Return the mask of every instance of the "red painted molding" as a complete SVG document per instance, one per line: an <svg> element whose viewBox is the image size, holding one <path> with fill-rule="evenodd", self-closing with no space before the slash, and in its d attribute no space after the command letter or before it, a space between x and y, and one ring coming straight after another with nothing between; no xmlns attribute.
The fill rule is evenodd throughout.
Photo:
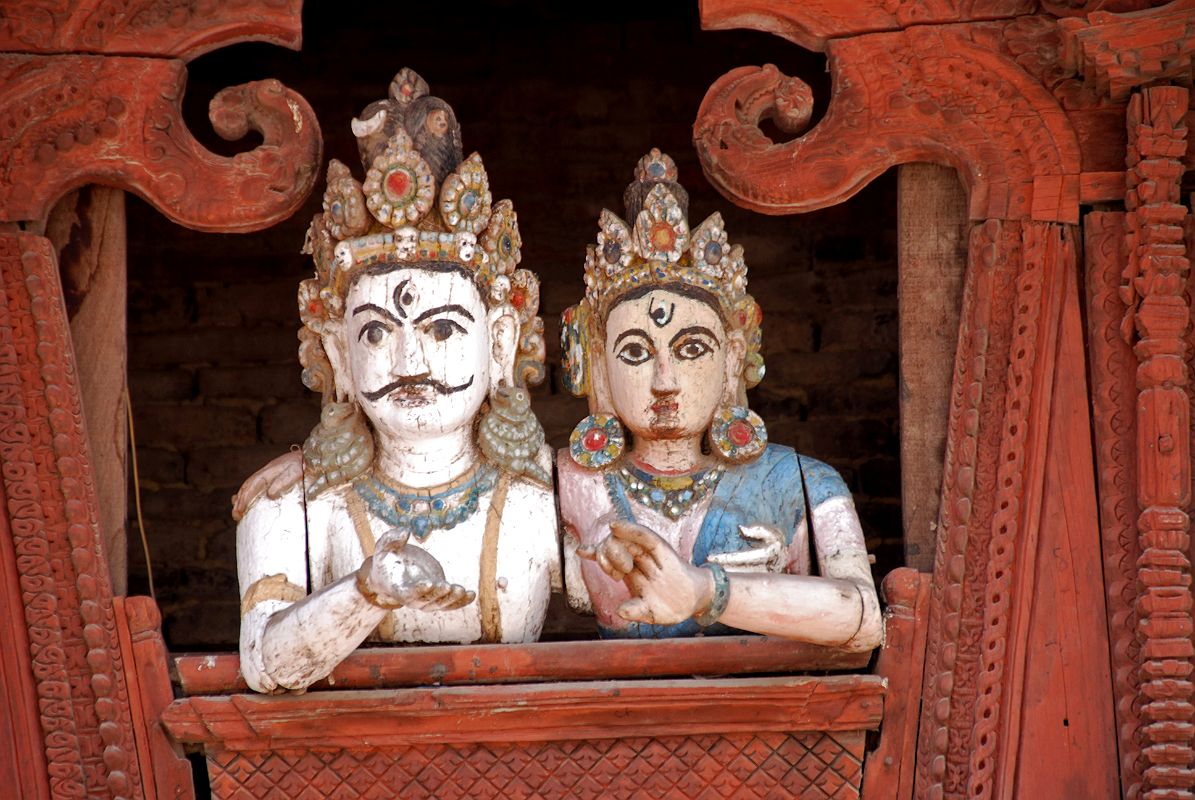
<svg viewBox="0 0 1195 800"><path fill-rule="evenodd" d="M262 41L297 50L301 45L301 0L233 0L229 2L172 3L161 0L94 0L67 2L60 0L7 0L0 9L0 52L40 54L79 53L159 56L191 60L211 50L245 41Z"/></svg>
<svg viewBox="0 0 1195 800"><path fill-rule="evenodd" d="M764 673L787 673L799 671L863 669L870 661L871 653L856 653L776 638L747 636L660 640L622 640L393 648L366 648L354 652L327 677L309 690L370 688L375 689L425 685L475 684ZM186 695L228 694L249 690L239 672L239 658L234 654L181 656L175 659L176 670Z"/></svg>

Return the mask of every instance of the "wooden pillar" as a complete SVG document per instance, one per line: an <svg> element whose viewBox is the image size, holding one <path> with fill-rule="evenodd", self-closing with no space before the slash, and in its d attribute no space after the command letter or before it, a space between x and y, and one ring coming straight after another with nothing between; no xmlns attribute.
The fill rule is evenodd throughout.
<svg viewBox="0 0 1195 800"><path fill-rule="evenodd" d="M77 366L100 513L100 527L114 594L125 594L127 579L127 550L126 533L127 503L126 320L127 278L125 204L123 191L94 185L68 194L56 205L47 222L46 233L57 249Z"/></svg>
<svg viewBox="0 0 1195 800"><path fill-rule="evenodd" d="M962 285L966 262L968 218L966 197L955 169L920 163L899 166L898 190L901 471L905 564L927 573L933 569L953 369L958 336Z"/></svg>

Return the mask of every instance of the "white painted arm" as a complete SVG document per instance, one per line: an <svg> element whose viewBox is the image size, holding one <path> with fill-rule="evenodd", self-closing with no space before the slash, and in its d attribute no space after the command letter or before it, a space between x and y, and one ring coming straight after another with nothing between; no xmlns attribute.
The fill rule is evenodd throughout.
<svg viewBox="0 0 1195 800"><path fill-rule="evenodd" d="M719 621L731 626L760 633L798 639L817 644L839 646L854 651L869 651L881 643L883 623L862 531L850 497L838 496L826 500L813 510L813 533L820 575L754 574L727 572L731 588L726 609Z"/></svg>
<svg viewBox="0 0 1195 800"><path fill-rule="evenodd" d="M283 689L300 689L325 676L364 640L387 612L371 603L357 590L354 574L312 595L307 595L307 556L303 505L297 485L276 500L260 494L249 506L237 527L237 555L242 607L240 639L241 670L250 688L260 692L274 692Z"/></svg>
<svg viewBox="0 0 1195 800"><path fill-rule="evenodd" d="M365 639L391 609L403 605L429 610L458 608L473 601L475 593L445 581L441 565L426 551L407 543L407 534L391 530L378 540L374 557L366 559L361 569L310 595L306 594L306 553L302 507L297 488L277 500L261 499L252 504L238 527L238 561L242 598L242 625L240 641L242 673L250 687L261 692L302 689L326 676Z"/></svg>

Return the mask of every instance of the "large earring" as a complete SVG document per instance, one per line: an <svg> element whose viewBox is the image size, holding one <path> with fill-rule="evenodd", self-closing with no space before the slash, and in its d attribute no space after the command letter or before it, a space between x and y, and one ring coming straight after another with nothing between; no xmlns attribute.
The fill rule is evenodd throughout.
<svg viewBox="0 0 1195 800"><path fill-rule="evenodd" d="M754 412L743 406L730 406L719 409L715 414L708 431L711 449L722 459L739 464L749 462L762 454L767 444L767 432L762 418Z"/></svg>
<svg viewBox="0 0 1195 800"><path fill-rule="evenodd" d="M496 388L489 396L489 410L484 416L478 428L478 442L483 455L492 463L511 474L528 478L549 489L552 485L551 475L538 464L536 457L545 440L545 432L530 406L530 394L525 387L503 387Z"/></svg>
<svg viewBox="0 0 1195 800"><path fill-rule="evenodd" d="M570 436L570 455L577 464L588 469L601 469L616 461L621 455L625 446L625 438L621 424L617 417L607 414L593 414L582 420L574 429Z"/></svg>

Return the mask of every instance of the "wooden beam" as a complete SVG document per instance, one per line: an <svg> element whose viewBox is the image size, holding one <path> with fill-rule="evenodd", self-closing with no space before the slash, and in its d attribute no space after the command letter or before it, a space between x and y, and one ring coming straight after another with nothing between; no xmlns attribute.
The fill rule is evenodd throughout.
<svg viewBox="0 0 1195 800"><path fill-rule="evenodd" d="M328 678L309 687L313 691L322 689L393 688L407 686L552 681L790 672L801 670L841 670L865 668L872 654L851 652L775 638L752 636L685 639L549 642L512 644L360 649L344 660ZM188 655L175 658L176 671L186 695L208 695L247 691L236 655Z"/></svg>
<svg viewBox="0 0 1195 800"><path fill-rule="evenodd" d="M966 265L968 216L966 195L954 169L930 164L911 164L898 168L898 205L901 464L902 503L906 565L928 573L933 569L951 386L958 334L963 277Z"/></svg>
<svg viewBox="0 0 1195 800"><path fill-rule="evenodd" d="M127 583L127 415L125 406L127 350L126 346L127 260L124 192L95 185L66 195L51 212L46 231L58 254L74 349L100 512L100 527L114 595L125 594Z"/></svg>

